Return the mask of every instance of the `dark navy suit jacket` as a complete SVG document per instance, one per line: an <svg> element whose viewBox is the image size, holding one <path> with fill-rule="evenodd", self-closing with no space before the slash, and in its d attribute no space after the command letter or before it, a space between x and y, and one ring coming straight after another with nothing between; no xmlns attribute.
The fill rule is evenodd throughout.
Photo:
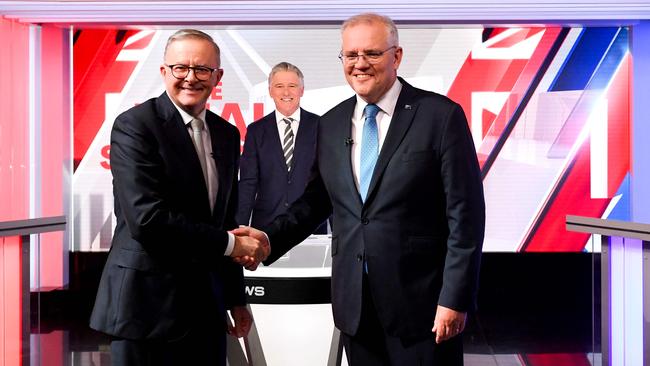
<svg viewBox="0 0 650 366"><path fill-rule="evenodd" d="M106 265L103 271L90 323L92 328L117 337L136 340L172 340L183 336L198 323L205 324L208 318L225 324L225 309L235 305L245 305L243 269L223 254L228 242L227 231L236 227L235 216L237 205L237 175L240 145L240 137L236 128L210 111L206 113L206 125L209 129L219 180L218 194L212 213L207 190L197 153L181 116L167 95L163 93L119 115L114 123L111 135L111 166L117 223Z"/></svg>
<svg viewBox="0 0 650 366"><path fill-rule="evenodd" d="M335 325L344 333L354 335L359 327L362 305L362 281L365 261L368 269L367 277L381 327L390 335L409 338L430 337L438 304L461 312L471 310L475 304L481 251L484 236L485 210L481 175L474 146L465 116L461 107L444 96L415 88L400 79L403 84L388 131L374 170L365 202L361 200L352 171L349 139L356 96L347 99L322 116L319 122L317 153L317 166L303 196L264 230L269 235L272 251L265 264L274 262L294 245L305 239L317 224L333 212L331 253L332 257L332 303Z"/></svg>
<svg viewBox="0 0 650 366"><path fill-rule="evenodd" d="M295 141L293 164L292 168L288 173L276 122L275 111L248 126L243 153L241 157L240 168L239 193L239 208L236 221L241 225L250 225L257 228L268 225L277 216L285 212L288 207L302 195L307 184L308 178L315 159L317 134L318 116L301 108L299 126Z"/></svg>

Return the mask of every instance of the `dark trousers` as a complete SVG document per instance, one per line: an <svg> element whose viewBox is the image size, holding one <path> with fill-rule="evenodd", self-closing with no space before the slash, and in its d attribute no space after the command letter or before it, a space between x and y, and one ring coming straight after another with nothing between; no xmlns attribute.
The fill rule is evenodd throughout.
<svg viewBox="0 0 650 366"><path fill-rule="evenodd" d="M193 329L182 338L172 341L131 340L116 338L111 341L111 365L116 366L172 366L199 365L226 366L226 335L224 329L218 327L214 329Z"/></svg>
<svg viewBox="0 0 650 366"><path fill-rule="evenodd" d="M388 335L382 327L378 318L367 279L364 273L361 321L357 333L353 335L342 334L342 338L349 366L463 366L463 358L462 337L458 336L439 344L435 344L435 337L433 333L428 337L420 339L405 339Z"/></svg>

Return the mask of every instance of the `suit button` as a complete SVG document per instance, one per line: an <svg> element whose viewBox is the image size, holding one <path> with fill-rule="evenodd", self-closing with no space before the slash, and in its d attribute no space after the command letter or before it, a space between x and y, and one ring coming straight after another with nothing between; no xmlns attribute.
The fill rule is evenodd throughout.
<svg viewBox="0 0 650 366"><path fill-rule="evenodd" d="M361 222L363 225L367 225L369 224L369 220L368 219L364 217L365 218L362 218Z"/></svg>
<svg viewBox="0 0 650 366"><path fill-rule="evenodd" d="M362 261L363 257L361 254L358 254L356 257L357 261L360 262Z"/></svg>
<svg viewBox="0 0 650 366"><path fill-rule="evenodd" d="M289 205L288 201L287 203L286 201L284 204L285 207L288 207Z"/></svg>
<svg viewBox="0 0 650 366"><path fill-rule="evenodd" d="M290 185L292 183L291 179L290 181L289 179L287 183Z"/></svg>

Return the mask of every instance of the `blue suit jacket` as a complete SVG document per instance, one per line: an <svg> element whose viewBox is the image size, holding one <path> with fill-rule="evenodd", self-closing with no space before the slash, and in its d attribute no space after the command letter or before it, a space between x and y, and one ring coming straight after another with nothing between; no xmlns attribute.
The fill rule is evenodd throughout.
<svg viewBox="0 0 650 366"><path fill-rule="evenodd" d="M240 168L239 195L239 209L236 218L240 225L250 225L254 227L262 227L267 225L277 216L285 212L289 205L298 199L304 192L315 157L318 122L319 116L301 109L299 127L295 141L293 167L288 173L283 153L274 112L269 114L248 126L243 153L241 157Z"/></svg>

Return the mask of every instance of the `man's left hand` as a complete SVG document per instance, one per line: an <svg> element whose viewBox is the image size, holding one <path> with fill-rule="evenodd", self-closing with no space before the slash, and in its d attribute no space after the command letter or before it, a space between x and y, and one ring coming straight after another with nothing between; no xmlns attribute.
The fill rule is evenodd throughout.
<svg viewBox="0 0 650 366"><path fill-rule="evenodd" d="M457 311L440 305L438 305L432 330L436 335L436 343L440 343L453 337L458 335L464 330L466 321L466 313Z"/></svg>
<svg viewBox="0 0 650 366"><path fill-rule="evenodd" d="M239 338L248 335L252 325L253 319L246 306L235 306L230 311L234 322L234 326L229 327L228 333L234 336Z"/></svg>

